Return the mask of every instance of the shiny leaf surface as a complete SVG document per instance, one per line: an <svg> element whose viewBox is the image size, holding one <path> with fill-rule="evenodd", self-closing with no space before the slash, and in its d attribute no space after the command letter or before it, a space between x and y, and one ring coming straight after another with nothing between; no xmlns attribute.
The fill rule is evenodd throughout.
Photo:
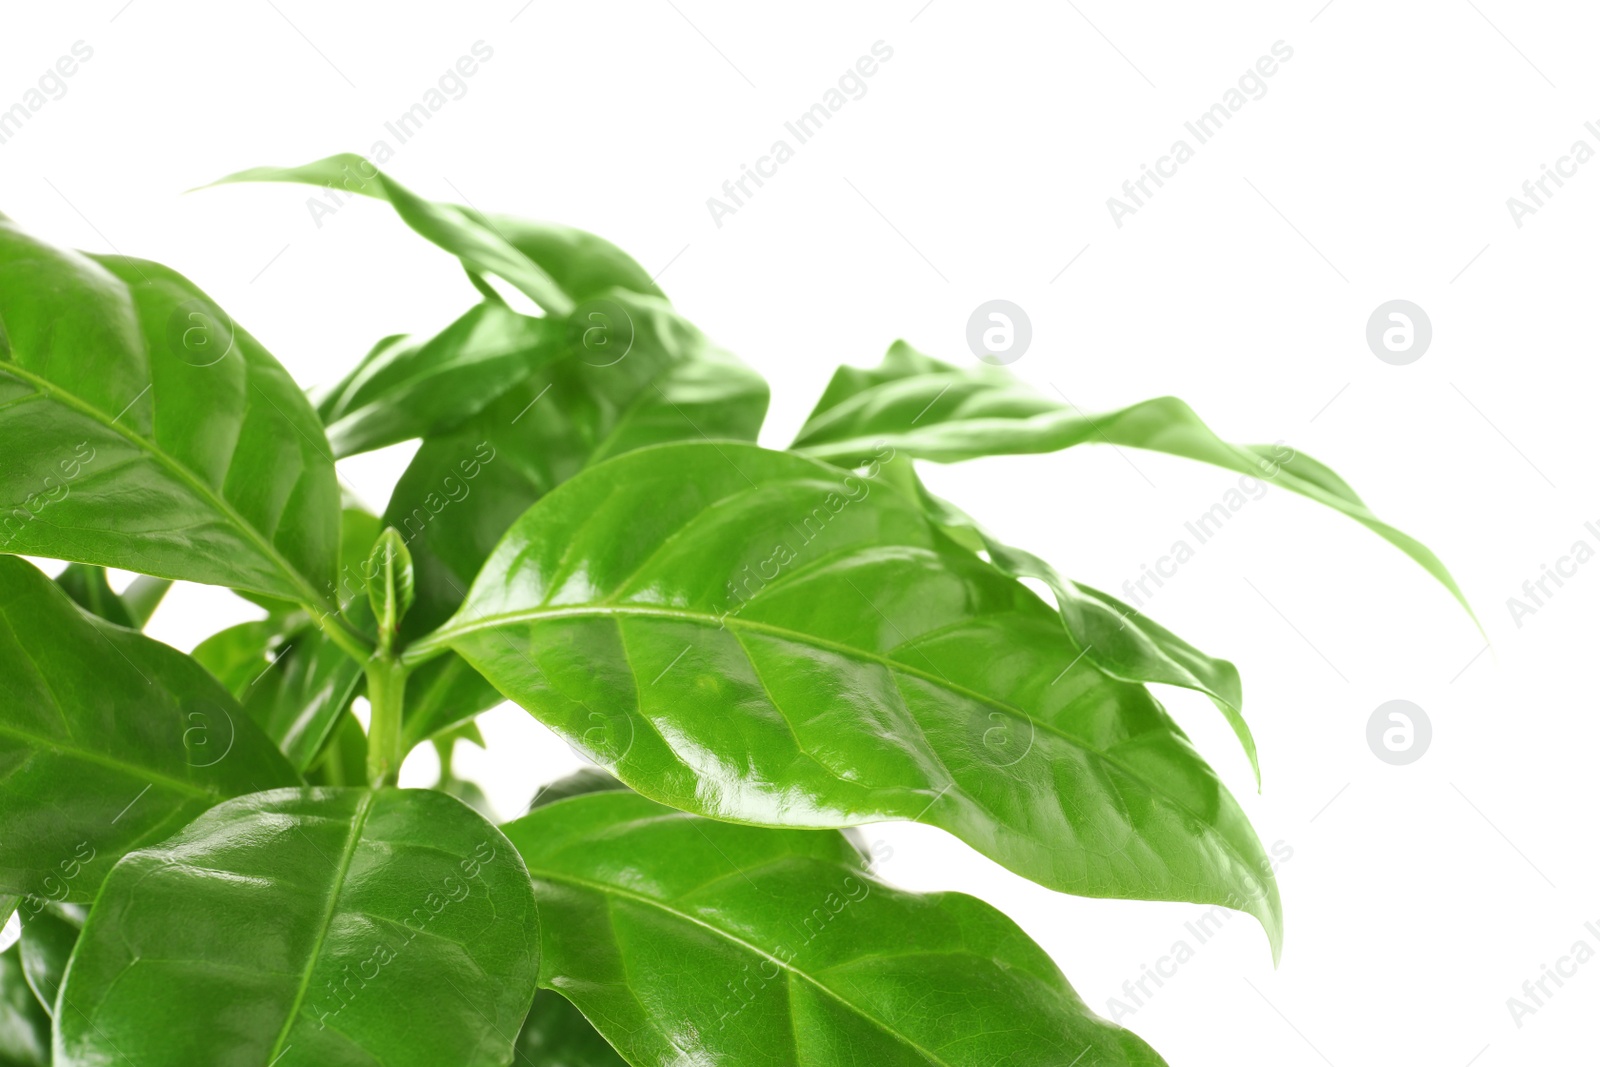
<svg viewBox="0 0 1600 1067"><path fill-rule="evenodd" d="M528 874L501 832L456 800L431 791L313 789L265 792L221 804L157 848L131 853L112 872L83 932L59 1001L57 1064L68 1067L134 1062L150 1067L204 1064L291 1067L503 1067L533 995L539 960L539 922Z"/></svg>
<svg viewBox="0 0 1600 1067"><path fill-rule="evenodd" d="M1057 614L1020 583L945 536L914 496L816 461L732 442L670 445L626 455L572 479L520 518L489 560L459 614L413 654L449 645L512 698L641 793L686 810L735 821L798 826L842 826L900 818L939 825L1011 869L1052 888L1080 894L1225 904L1259 917L1276 951L1282 933L1277 891L1263 850L1236 802L1145 688L1111 679L1079 656Z"/></svg>
<svg viewBox="0 0 1600 1067"><path fill-rule="evenodd" d="M416 563L418 600L404 630L415 637L439 625L454 610L499 537L524 510L557 485L591 465L628 451L660 442L709 438L755 440L769 399L765 382L732 356L719 349L661 300L615 292L602 314L603 324L592 322L575 333L562 358L546 366L457 428L425 441L396 486L384 520L401 531Z"/></svg>
<svg viewBox="0 0 1600 1067"><path fill-rule="evenodd" d="M1255 739L1242 714L1242 690L1238 671L1232 663L1207 655L1141 613L1105 593L1065 578L1044 560L998 541L966 514L928 491L904 457L886 466L886 476L919 499L945 532L971 549L985 551L995 566L1013 577L1040 580L1051 590L1065 629L1085 657L1106 674L1127 682L1168 684L1193 689L1211 697L1240 742L1260 787L1260 767Z"/></svg>
<svg viewBox="0 0 1600 1067"><path fill-rule="evenodd" d="M983 902L960 894L917 895L888 887L865 870L855 849L839 833L743 827L698 819L629 793L608 792L574 797L538 809L504 828L526 861L544 910L542 983L568 997L634 1067L664 1067L681 1063L745 1065L989 1067L997 1063L1056 1067L1074 1062L1150 1067L1163 1061L1138 1037L1091 1014L1049 957L1009 920Z"/></svg>
<svg viewBox="0 0 1600 1067"><path fill-rule="evenodd" d="M0 491L11 506L0 526L0 550L128 569L163 577L227 585L293 601L320 605L333 584L339 503L332 461L320 424L304 395L274 359L185 278L158 264L115 256L92 256L51 248L0 216L0 323L11 349L0 365Z"/></svg>
<svg viewBox="0 0 1600 1067"><path fill-rule="evenodd" d="M954 368L897 342L876 369L841 367L794 442L794 449L850 467L886 448L902 454L946 463L990 455L1054 452L1086 442L1159 451L1209 463L1281 486L1348 515L1403 551L1471 610L1447 568L1427 546L1376 517L1343 479L1323 464L1286 446L1237 446L1219 439L1182 400L1165 396L1109 412L1088 416L1069 403L1045 397L997 367Z"/></svg>
<svg viewBox="0 0 1600 1067"><path fill-rule="evenodd" d="M224 798L299 781L293 768L204 669L170 647L82 612L56 585L25 560L0 556L0 825L0 889L26 896L24 903L91 900L106 872L122 853L161 840Z"/></svg>

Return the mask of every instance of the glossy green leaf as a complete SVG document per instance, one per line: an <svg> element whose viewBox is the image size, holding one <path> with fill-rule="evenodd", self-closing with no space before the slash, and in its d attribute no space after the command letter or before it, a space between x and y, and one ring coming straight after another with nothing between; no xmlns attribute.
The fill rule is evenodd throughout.
<svg viewBox="0 0 1600 1067"><path fill-rule="evenodd" d="M84 613L48 578L23 559L0 556L0 826L0 890L27 896L29 901L90 901L106 872L124 852L161 840L225 797L298 782L295 770L204 669L170 647Z"/></svg>
<svg viewBox="0 0 1600 1067"><path fill-rule="evenodd" d="M0 954L0 1067L46 1067L50 1064L51 1018L35 997L25 980L18 946L14 945Z"/></svg>
<svg viewBox="0 0 1600 1067"><path fill-rule="evenodd" d="M980 366L961 370L920 353L898 341L876 369L841 367L793 443L795 450L850 467L884 450L945 463L983 456L1054 452L1086 442L1160 451L1216 465L1289 489L1352 517L1403 551L1446 587L1470 613L1470 606L1443 563L1424 544L1377 518L1347 484L1327 466L1286 446L1236 446L1219 439L1181 399L1157 398L1103 414L1086 415L1069 403L1045 397L999 368Z"/></svg>
<svg viewBox="0 0 1600 1067"><path fill-rule="evenodd" d="M53 1013L62 978L82 930L88 912L83 906L70 904L46 905L24 918L20 948L20 956L27 983L47 1012Z"/></svg>
<svg viewBox="0 0 1600 1067"><path fill-rule="evenodd" d="M384 520L401 531L416 562L418 601L404 628L407 635L422 635L440 624L457 606L490 551L515 518L554 487L592 464L646 445L679 440L756 438L769 397L764 381L706 338L660 299L614 292L599 322L577 331L564 357L544 367L459 427L425 441L397 484Z"/></svg>
<svg viewBox="0 0 1600 1067"><path fill-rule="evenodd" d="M664 446L619 457L566 483L520 518L488 561L458 615L411 655L452 647L504 692L639 792L688 811L740 822L839 827L881 820L916 820L942 827L1013 870L1052 888L1084 895L1196 901L1234 907L1260 918L1276 951L1282 932L1277 890L1264 851L1236 802L1146 688L1110 678L1078 656L1058 614L1015 579L948 538L912 495L814 460L740 444L707 442Z"/></svg>
<svg viewBox="0 0 1600 1067"><path fill-rule="evenodd" d="M551 989L541 989L537 994L517 1041L515 1067L625 1067L626 1062L572 1003Z"/></svg>
<svg viewBox="0 0 1600 1067"><path fill-rule="evenodd" d="M0 520L0 549L244 589L320 607L333 586L339 502L332 461L320 424L302 392L269 354L186 279L159 264L116 256L92 256L51 248L0 217L0 323L11 349L0 365L0 488L11 508Z"/></svg>
<svg viewBox="0 0 1600 1067"><path fill-rule="evenodd" d="M609 792L576 797L540 808L504 828L528 864L541 903L544 963L540 982L570 999L633 1067L663 1067L683 1063L991 1067L995 1064L1160 1065L1161 1059L1138 1037L1090 1013L1047 954L1008 919L980 900L954 893L922 895L894 889L866 872L855 849L838 833L743 827L696 818L629 793Z"/></svg>
<svg viewBox="0 0 1600 1067"><path fill-rule="evenodd" d="M474 209L422 200L362 157L346 152L295 168L261 167L233 174L215 184L254 181L296 182L361 194L390 202L404 221L426 239L459 257L471 278L486 272L508 281L553 314L566 313L551 289L552 285L572 303L592 299L614 288L652 296L663 295L645 270L617 246L593 234L562 225L499 215L486 215Z"/></svg>
<svg viewBox="0 0 1600 1067"><path fill-rule="evenodd" d="M1242 691L1238 671L1232 663L1207 655L1141 613L1104 593L1063 577L1043 559L999 542L968 515L928 491L914 472L910 460L902 457L883 465L884 474L904 490L917 496L946 533L974 550L983 550L995 566L1013 577L1039 580L1051 590L1065 629L1082 655L1106 674L1127 682L1168 684L1193 689L1209 696L1228 722L1248 758L1258 787L1260 783L1259 759L1254 737L1242 714Z"/></svg>
<svg viewBox="0 0 1600 1067"><path fill-rule="evenodd" d="M213 184L244 182L295 182L327 187L388 201L407 224L427 239L459 257L469 271L496 275L514 286L550 313L563 316L572 310L573 302L544 269L512 244L489 218L472 208L425 200L360 156L344 152L298 167L257 167L230 175Z"/></svg>
<svg viewBox="0 0 1600 1067"><path fill-rule="evenodd" d="M261 1067L504 1067L533 994L539 964L539 918L525 866L501 833L460 802L433 791L311 789L265 792L219 805L162 845L125 856L109 877L83 932L58 1003L57 1063L63 1067L133 1062L149 1067L228 1063Z"/></svg>
<svg viewBox="0 0 1600 1067"><path fill-rule="evenodd" d="M541 363L560 354L566 327L563 322L520 315L501 304L485 303L475 307L438 334L422 341L408 336L385 337L351 373L321 399L317 407L336 455L342 457L443 431L480 411L498 396L534 372Z"/></svg>

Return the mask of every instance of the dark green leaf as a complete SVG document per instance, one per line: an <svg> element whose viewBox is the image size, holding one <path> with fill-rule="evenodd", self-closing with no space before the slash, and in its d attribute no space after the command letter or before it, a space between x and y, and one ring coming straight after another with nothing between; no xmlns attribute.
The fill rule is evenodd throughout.
<svg viewBox="0 0 1600 1067"><path fill-rule="evenodd" d="M58 1040L64 1067L131 1061L149 1067L226 1063L264 1067L501 1067L508 1062L538 974L540 926L527 870L501 833L458 801L429 790L279 790L237 799L215 808L159 847L130 854L113 870L85 926L59 1001Z"/></svg>
<svg viewBox="0 0 1600 1067"><path fill-rule="evenodd" d="M13 946L0 954L0 1067L47 1067L51 1062L51 1019L36 998L25 980L18 946Z"/></svg>
<svg viewBox="0 0 1600 1067"><path fill-rule="evenodd" d="M515 1067L624 1067L627 1063L596 1030L572 1003L550 989L540 989L518 1038Z"/></svg>
<svg viewBox="0 0 1600 1067"><path fill-rule="evenodd" d="M298 782L294 769L203 668L170 647L82 612L55 584L25 560L0 556L0 826L0 890L27 895L24 907L43 900L88 901L115 860L126 851L161 840L225 797Z"/></svg>
<svg viewBox="0 0 1600 1067"><path fill-rule="evenodd" d="M561 354L565 323L519 315L501 304L483 303L436 335L423 341L403 335L386 338L317 405L336 455L342 457L439 432L477 413L505 391L534 372L541 363Z"/></svg>
<svg viewBox="0 0 1600 1067"><path fill-rule="evenodd" d="M502 533L526 508L567 478L606 458L658 442L707 438L755 440L769 400L765 382L729 354L717 348L661 300L616 292L603 316L609 327L591 323L579 332L563 358L539 370L467 422L424 443L395 488L385 519L402 532L416 563L418 601L404 629L410 635L424 634L449 617Z"/></svg>
<svg viewBox="0 0 1600 1067"><path fill-rule="evenodd" d="M1219 903L1259 917L1276 951L1282 932L1277 890L1264 851L1236 802L1145 688L1111 679L1078 656L1058 614L1017 581L948 538L909 494L810 459L729 442L669 445L622 456L563 485L517 521L485 566L459 614L412 655L449 645L511 697L641 793L689 811L742 822L835 827L897 818L939 825L1013 870L1053 888L1078 894Z"/></svg>
<svg viewBox="0 0 1600 1067"><path fill-rule="evenodd" d="M0 520L0 549L239 588L312 605L325 606L335 567L338 501L333 464L320 424L302 392L272 357L187 280L159 264L113 256L89 256L52 248L0 220L0 316L11 345L9 359L0 363L0 431L8 445L0 459L0 489L10 508Z"/></svg>
<svg viewBox="0 0 1600 1067"><path fill-rule="evenodd" d="M1068 403L1044 397L999 368L983 366L962 370L929 358L898 341L876 369L841 367L791 447L849 467L885 450L946 463L989 455L1055 452L1085 442L1155 450L1206 462L1282 486L1350 516L1395 545L1442 583L1470 613L1470 607L1443 563L1422 543L1378 519L1343 480L1321 463L1286 446L1236 446L1220 440L1183 401L1167 396L1090 417Z"/></svg>
<svg viewBox="0 0 1600 1067"><path fill-rule="evenodd" d="M21 961L28 984L46 1011L52 1014L63 974L82 930L87 913L85 907L69 904L46 905L24 919L20 945Z"/></svg>
<svg viewBox="0 0 1600 1067"><path fill-rule="evenodd" d="M992 1067L996 1064L1161 1065L1161 1059L1136 1036L1090 1013L1050 958L1012 922L983 902L957 893L919 895L894 889L867 874L855 849L840 834L745 827L691 817L630 793L610 792L571 798L539 809L504 828L526 861L541 902L544 964L540 983L567 996L634 1067L665 1067L681 1063L791 1063L822 1067L868 1064L931 1067Z"/></svg>

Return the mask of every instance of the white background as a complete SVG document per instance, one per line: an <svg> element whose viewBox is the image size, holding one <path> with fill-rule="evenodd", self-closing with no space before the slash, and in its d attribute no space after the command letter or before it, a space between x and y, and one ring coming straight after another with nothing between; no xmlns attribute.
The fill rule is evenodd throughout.
<svg viewBox="0 0 1600 1067"><path fill-rule="evenodd" d="M941 358L967 362L964 323L978 302L1003 296L1028 310L1035 338L1015 372L1093 412L1169 391L1188 400L1229 440L1289 443L1335 466L1379 513L1437 549L1474 602L1493 648L1442 588L1359 525L1277 489L1244 508L1146 607L1155 618L1241 668L1265 777L1258 796L1237 746L1208 703L1185 692L1162 695L1240 797L1264 842L1294 850L1279 872L1289 925L1281 968L1249 918L1236 918L1125 1020L1176 1065L1513 1064L1594 1061L1600 961L1586 965L1518 1028L1505 1002L1600 922L1593 780L1600 730L1592 684L1600 562L1588 565L1518 627L1505 603L1600 520L1594 472L1594 257L1600 161L1583 168L1519 229L1505 202L1562 155L1600 113L1592 46L1600 19L1585 5L1476 0L1181 4L819 3L777 6L685 0L582 4L543 0L423 6L101 0L7 7L0 30L0 108L10 107L78 40L95 54L0 152L0 210L56 243L162 259L196 280L308 385L338 378L381 334L438 329L474 300L460 269L371 201L313 222L303 187L233 187L179 195L234 169L365 151L479 39L494 56L387 166L423 195L588 227L632 251L691 319L770 378L775 393L765 443L786 443L837 363L870 364L898 336ZM928 468L930 482L1013 542L1112 592L1167 550L1238 476L1163 456L1086 447L1061 455ZM1096 1010L1188 934L1197 906L1079 900L1024 883L929 827L870 828L895 849L882 875L907 887L965 889L1001 906L1046 946ZM894 55L827 127L719 229L705 204L880 39ZM460 757L507 817L578 759L516 708L485 717L494 752ZM1294 58L1136 214L1114 226L1105 201L1158 156L1280 39ZM1363 339L1368 314L1391 298L1415 300L1432 317L1433 346L1409 367L1380 363ZM1392 698L1415 700L1432 718L1433 746L1410 767L1380 763L1364 740L1368 715ZM252 611L219 589L183 588L158 613L151 632L183 648ZM345 464L345 478L377 510L411 449L409 445Z"/></svg>

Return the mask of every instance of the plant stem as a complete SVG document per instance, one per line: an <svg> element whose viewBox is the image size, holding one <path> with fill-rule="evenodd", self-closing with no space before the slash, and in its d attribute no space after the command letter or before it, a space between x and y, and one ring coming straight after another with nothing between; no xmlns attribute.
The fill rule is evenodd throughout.
<svg viewBox="0 0 1600 1067"><path fill-rule="evenodd" d="M394 656L380 653L369 659L366 666L367 696L372 709L368 737L367 777L369 785L375 788L394 784L402 757L402 721L405 684L409 670Z"/></svg>
<svg viewBox="0 0 1600 1067"><path fill-rule="evenodd" d="M353 658L365 662L374 651L374 646L371 640L352 625L341 615L335 612L331 613L320 609L313 605L304 605L307 611L327 636L340 648Z"/></svg>

